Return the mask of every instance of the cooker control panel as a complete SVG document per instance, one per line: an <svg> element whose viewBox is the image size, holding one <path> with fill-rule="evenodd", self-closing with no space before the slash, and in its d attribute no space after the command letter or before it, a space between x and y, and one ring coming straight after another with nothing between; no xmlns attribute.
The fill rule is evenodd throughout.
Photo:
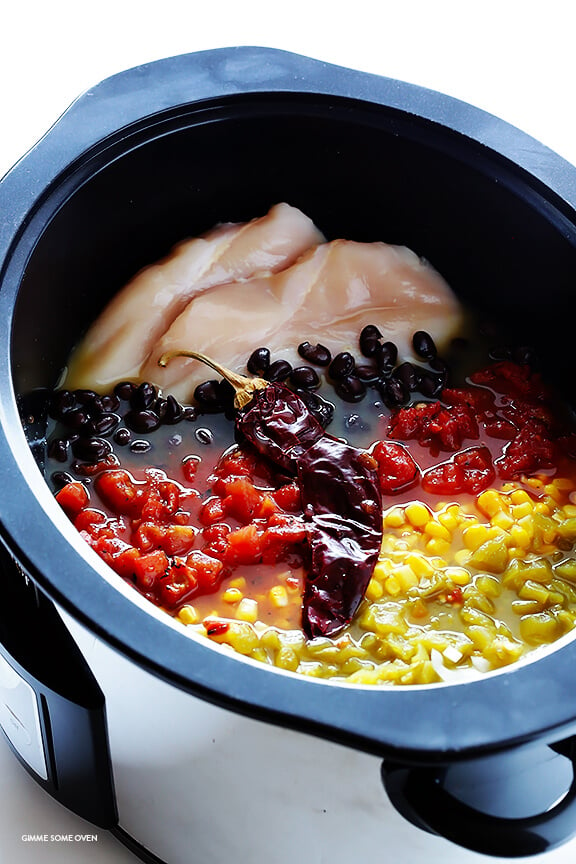
<svg viewBox="0 0 576 864"><path fill-rule="evenodd" d="M9 741L20 756L39 776L46 780L48 779L47 765L41 730L39 708L36 694L28 683L9 662L0 651L0 725Z"/></svg>

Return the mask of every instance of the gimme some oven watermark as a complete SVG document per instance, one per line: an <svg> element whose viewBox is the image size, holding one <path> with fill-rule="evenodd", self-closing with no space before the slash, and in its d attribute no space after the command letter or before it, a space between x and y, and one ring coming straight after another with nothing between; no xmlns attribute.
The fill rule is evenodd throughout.
<svg viewBox="0 0 576 864"><path fill-rule="evenodd" d="M40 834L26 833L21 835L21 841L27 843L94 843L98 842L98 834L88 833L72 833L66 834L62 833Z"/></svg>

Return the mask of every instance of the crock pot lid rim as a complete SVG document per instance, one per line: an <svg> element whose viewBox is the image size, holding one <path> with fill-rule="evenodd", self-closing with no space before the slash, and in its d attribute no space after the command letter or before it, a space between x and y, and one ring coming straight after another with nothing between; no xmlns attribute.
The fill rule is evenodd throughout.
<svg viewBox="0 0 576 864"><path fill-rule="evenodd" d="M576 207L576 168L543 144L502 119L456 98L419 85L341 66L280 49L248 46L212 49L155 60L114 74L80 95L37 143L0 182L0 201L11 218L5 220L5 230L22 222L35 196L55 179L68 164L101 140L127 126L166 109L224 96L287 92L346 97L396 109L462 134L502 155L540 180L572 207ZM0 252L3 233L0 229Z"/></svg>

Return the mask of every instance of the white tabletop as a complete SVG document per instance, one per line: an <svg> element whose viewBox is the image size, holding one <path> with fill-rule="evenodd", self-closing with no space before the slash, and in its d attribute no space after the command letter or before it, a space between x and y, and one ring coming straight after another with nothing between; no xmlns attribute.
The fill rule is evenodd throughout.
<svg viewBox="0 0 576 864"><path fill-rule="evenodd" d="M0 177L30 148L77 95L113 73L155 59L204 49L237 45L258 45L285 49L327 61L415 83L452 95L508 120L576 164L574 16L569 0L485 0L481 4L456 0L358 0L345 4L329 0L294 0L279 4L264 0L220 0L214 3L189 0L162 0L161 4L138 0L101 0L88 4L78 0L21 0L4 4L0 13L2 44L0 51ZM104 832L82 822L47 796L25 773L0 737L0 861L12 864L84 864L107 861L111 864L129 864L136 859ZM576 855L576 840L537 859L540 864L571 864ZM491 862L490 857L465 855L465 861ZM72 835L72 841L50 840L51 835ZM27 835L47 835L48 841L26 840ZM418 860L404 849L403 862ZM91 843L81 835L97 835Z"/></svg>

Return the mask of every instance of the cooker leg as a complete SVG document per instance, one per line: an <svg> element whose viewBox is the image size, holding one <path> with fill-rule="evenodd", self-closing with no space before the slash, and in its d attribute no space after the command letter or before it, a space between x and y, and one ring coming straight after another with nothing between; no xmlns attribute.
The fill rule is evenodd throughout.
<svg viewBox="0 0 576 864"><path fill-rule="evenodd" d="M576 834L576 738L570 738L550 746L540 744L517 748L494 755L440 766L412 766L385 761L382 767L382 780L391 802L402 815L419 828L442 836L459 845L484 854L503 857L514 857L538 854L563 844Z"/></svg>

